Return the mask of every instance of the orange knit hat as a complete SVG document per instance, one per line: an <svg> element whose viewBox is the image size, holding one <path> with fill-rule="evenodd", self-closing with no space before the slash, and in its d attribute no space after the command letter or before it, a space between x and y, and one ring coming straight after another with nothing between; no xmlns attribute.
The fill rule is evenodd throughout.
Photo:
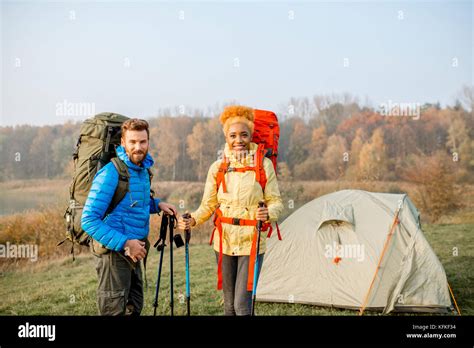
<svg viewBox="0 0 474 348"><path fill-rule="evenodd" d="M254 130L254 110L249 107L237 105L233 105L225 108L220 117L220 121L223 126L224 135L228 132L230 125L237 123L244 123L249 129L252 134Z"/></svg>

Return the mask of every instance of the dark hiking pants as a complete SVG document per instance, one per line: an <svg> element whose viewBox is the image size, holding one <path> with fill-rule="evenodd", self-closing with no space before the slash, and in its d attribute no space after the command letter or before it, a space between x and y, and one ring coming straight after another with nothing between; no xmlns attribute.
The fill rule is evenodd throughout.
<svg viewBox="0 0 474 348"><path fill-rule="evenodd" d="M97 259L96 267L98 278L98 285L97 294L99 313L101 315L140 315L144 303L142 273L139 262L134 269L124 256L114 251L109 252L101 255L94 254Z"/></svg>
<svg viewBox="0 0 474 348"><path fill-rule="evenodd" d="M224 315L232 316L239 315L237 316L251 315L252 297L252 291L247 291L248 268L249 264L249 256L232 256L224 254L222 262L223 289L224 299ZM258 273L260 274L264 254L259 254L259 268ZM218 261L219 253L215 252L217 262Z"/></svg>

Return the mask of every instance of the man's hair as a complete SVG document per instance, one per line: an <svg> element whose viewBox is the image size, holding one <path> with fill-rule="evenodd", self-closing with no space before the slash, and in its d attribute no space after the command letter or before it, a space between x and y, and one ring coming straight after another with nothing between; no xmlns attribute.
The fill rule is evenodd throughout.
<svg viewBox="0 0 474 348"><path fill-rule="evenodd" d="M130 119L124 122L121 127L122 134L122 138L125 138L125 135L126 131L130 130L135 131L139 131L146 130L148 138L149 140L149 125L147 121L141 119L133 118L135 119Z"/></svg>

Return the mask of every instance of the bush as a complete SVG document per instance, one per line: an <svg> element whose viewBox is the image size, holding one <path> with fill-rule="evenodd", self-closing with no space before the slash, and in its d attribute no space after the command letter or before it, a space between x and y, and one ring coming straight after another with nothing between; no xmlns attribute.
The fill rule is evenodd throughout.
<svg viewBox="0 0 474 348"><path fill-rule="evenodd" d="M64 207L55 206L42 208L40 211L31 211L9 215L0 218L0 244L5 244L7 243L19 245L37 245L38 249L38 260L43 260L58 257L62 257L70 255L71 250L69 241L58 247L57 244L65 238L65 223L63 217ZM21 263L31 262L25 259L7 259L2 258L2 264ZM75 254L79 254L87 250L87 248L75 245Z"/></svg>
<svg viewBox="0 0 474 348"><path fill-rule="evenodd" d="M430 218L433 222L437 221L440 217L460 206L455 192L454 169L451 158L446 154L442 152L438 152L431 156L415 156L409 159L408 167L404 170L403 175L406 180L417 184L416 193L413 199L418 206L424 211L427 212Z"/></svg>
<svg viewBox="0 0 474 348"><path fill-rule="evenodd" d="M305 162L295 165L294 170L294 176L296 179L309 181L314 180L320 180L325 178L325 172L319 160L314 158L308 158Z"/></svg>

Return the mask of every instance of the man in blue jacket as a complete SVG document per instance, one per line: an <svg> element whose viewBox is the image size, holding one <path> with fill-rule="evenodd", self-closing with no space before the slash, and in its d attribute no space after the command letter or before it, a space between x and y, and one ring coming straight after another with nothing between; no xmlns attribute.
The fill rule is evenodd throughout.
<svg viewBox="0 0 474 348"><path fill-rule="evenodd" d="M145 244L149 231L149 218L151 214L163 211L169 214L177 215L176 208L172 205L150 197L150 181L148 169L153 165L154 161L148 153L149 143L149 129L147 121L136 119L130 119L123 123L121 145L116 150L118 158L126 164L129 175L129 190L114 210L104 217L113 197L119 181L119 174L113 163L109 163L98 171L94 178L83 212L81 221L83 230L93 239L92 244L94 255L98 258L96 267L99 281L97 293L99 310L101 315L139 315L143 307L143 287L142 274L139 262L146 257L147 249ZM127 256L134 261L130 262Z"/></svg>

